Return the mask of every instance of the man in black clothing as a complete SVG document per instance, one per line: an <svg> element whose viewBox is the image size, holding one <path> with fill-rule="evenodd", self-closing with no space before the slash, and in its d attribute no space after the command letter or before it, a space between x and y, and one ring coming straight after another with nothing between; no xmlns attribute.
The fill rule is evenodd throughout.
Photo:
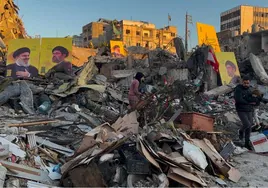
<svg viewBox="0 0 268 188"><path fill-rule="evenodd" d="M253 124L253 107L256 103L253 98L251 92L249 88L250 84L250 81L248 77L244 77L243 80L242 84L239 84L235 89L234 96L236 104L235 104L238 115L242 123L242 126L239 131L239 139L242 141L245 135L245 147L249 149L250 149L250 140L251 128Z"/></svg>

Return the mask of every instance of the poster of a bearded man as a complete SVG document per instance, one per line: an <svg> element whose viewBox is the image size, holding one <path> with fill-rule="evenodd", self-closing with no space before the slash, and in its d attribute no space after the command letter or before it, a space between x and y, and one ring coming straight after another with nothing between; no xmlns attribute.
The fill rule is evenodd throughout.
<svg viewBox="0 0 268 188"><path fill-rule="evenodd" d="M11 71L11 77L16 78L24 78L37 77L38 75L38 69L30 64L29 59L30 61L30 49L26 47L25 47L17 49L13 54L13 57L15 61L13 64L11 64L7 65L7 72Z"/></svg>

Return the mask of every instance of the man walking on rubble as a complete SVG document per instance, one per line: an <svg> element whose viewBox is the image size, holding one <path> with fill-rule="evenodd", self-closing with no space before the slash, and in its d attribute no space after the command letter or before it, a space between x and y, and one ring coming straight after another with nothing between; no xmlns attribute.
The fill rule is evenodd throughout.
<svg viewBox="0 0 268 188"><path fill-rule="evenodd" d="M250 140L251 128L253 124L253 113L254 109L253 107L256 103L249 88L250 86L250 82L249 77L245 76L242 81L242 84L239 84L235 89L234 95L235 101L236 110L239 117L242 123L242 125L239 131L239 139L242 141L245 137L245 147L250 150Z"/></svg>

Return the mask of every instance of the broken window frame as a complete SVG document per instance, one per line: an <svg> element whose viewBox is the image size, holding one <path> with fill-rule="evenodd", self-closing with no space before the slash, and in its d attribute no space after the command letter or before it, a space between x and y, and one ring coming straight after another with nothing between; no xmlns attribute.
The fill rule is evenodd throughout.
<svg viewBox="0 0 268 188"><path fill-rule="evenodd" d="M125 33L127 34L127 35L131 33L132 32L128 29L127 28Z"/></svg>

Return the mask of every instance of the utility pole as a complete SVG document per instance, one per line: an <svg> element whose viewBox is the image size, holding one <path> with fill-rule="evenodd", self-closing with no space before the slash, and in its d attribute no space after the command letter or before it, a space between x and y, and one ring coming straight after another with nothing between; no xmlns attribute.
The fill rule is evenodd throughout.
<svg viewBox="0 0 268 188"><path fill-rule="evenodd" d="M187 54L188 50L188 34L189 32L188 27L188 23L191 23L192 25L192 17L193 16L189 15L188 14L186 11L185 24L185 50Z"/></svg>

